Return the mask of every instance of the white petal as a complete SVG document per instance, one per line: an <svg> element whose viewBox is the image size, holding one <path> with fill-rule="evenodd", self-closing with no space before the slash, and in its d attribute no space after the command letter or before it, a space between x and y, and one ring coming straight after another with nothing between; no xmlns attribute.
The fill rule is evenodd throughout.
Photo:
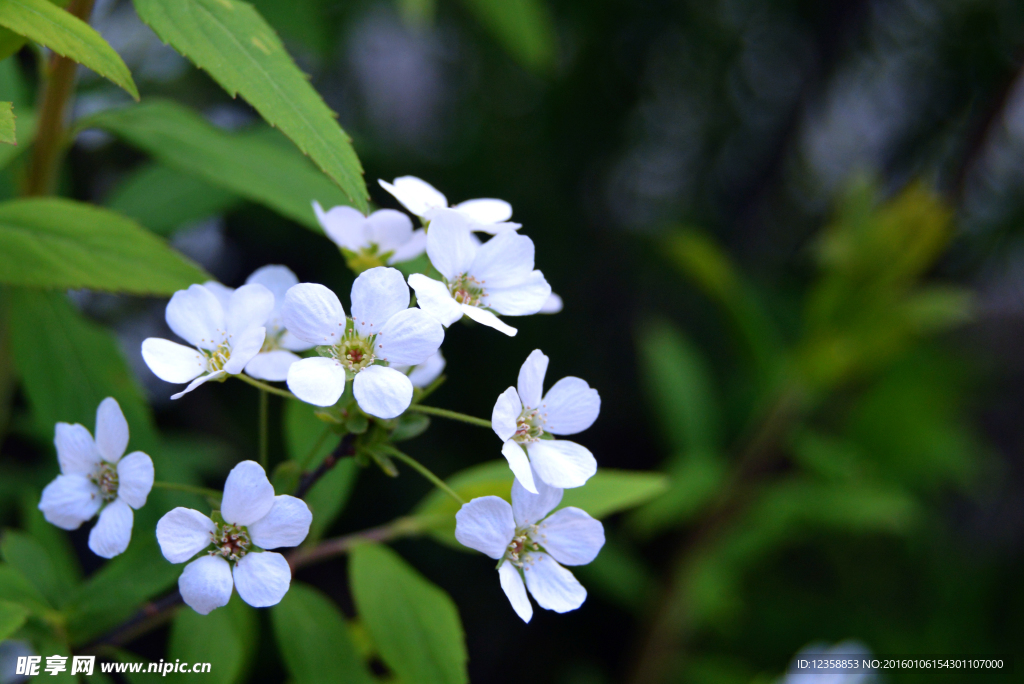
<svg viewBox="0 0 1024 684"><path fill-rule="evenodd" d="M96 447L103 459L111 463L116 463L125 452L129 439L129 427L117 401L112 397L107 397L100 404L97 410L96 421L96 434L95 441Z"/></svg>
<svg viewBox="0 0 1024 684"><path fill-rule="evenodd" d="M545 518L561 501L563 493L562 489L550 486L539 480L535 480L536 494L529 491L517 480L513 483L511 494L513 513L517 526L521 528L537 524Z"/></svg>
<svg viewBox="0 0 1024 684"><path fill-rule="evenodd" d="M79 424L70 424L61 422L56 424L54 441L61 472L65 475L81 474L90 476L100 464L101 458L92 437L86 428Z"/></svg>
<svg viewBox="0 0 1024 684"><path fill-rule="evenodd" d="M319 284L303 283L290 288L286 293L284 306L282 310L285 325L290 332L300 339L311 344L324 345L335 344L345 332L346 318L343 308L338 298L331 290Z"/></svg>
<svg viewBox="0 0 1024 684"><path fill-rule="evenodd" d="M415 292L418 306L436 319L446 327L463 317L462 307L454 300L445 284L420 274L413 274L409 276L408 282Z"/></svg>
<svg viewBox="0 0 1024 684"><path fill-rule="evenodd" d="M587 592L570 571L561 566L548 553L534 552L528 555L524 570L525 581L530 592L541 607L560 613L564 613L579 608L586 599Z"/></svg>
<svg viewBox="0 0 1024 684"><path fill-rule="evenodd" d="M277 382L286 380L291 365L299 361L300 357L289 351L275 350L273 351L259 353L251 359L245 367L246 374L255 378L268 381Z"/></svg>
<svg viewBox="0 0 1024 684"><path fill-rule="evenodd" d="M519 397L525 406L533 409L540 408L543 391L543 383L549 363L549 358L538 349L532 352L526 359L519 372L517 385Z"/></svg>
<svg viewBox="0 0 1024 684"><path fill-rule="evenodd" d="M517 335L517 329L508 325L503 322L495 315L489 311L468 305L464 304L461 307L464 314L478 323L495 329L511 337Z"/></svg>
<svg viewBox="0 0 1024 684"><path fill-rule="evenodd" d="M312 514L306 503L300 499L286 495L275 496L271 510L262 518L248 526L251 540L258 546L264 549L298 546L307 537L312 518Z"/></svg>
<svg viewBox="0 0 1024 684"><path fill-rule="evenodd" d="M156 536L163 555L170 563L182 563L211 545L217 527L210 518L196 510L182 507L176 507L161 517L156 526Z"/></svg>
<svg viewBox="0 0 1024 684"><path fill-rule="evenodd" d="M528 445L530 461L537 476L551 486L563 488L572 488L581 486L596 473L597 467L596 461L590 451L584 447L573 442L561 440L548 440L540 439Z"/></svg>
<svg viewBox="0 0 1024 684"><path fill-rule="evenodd" d="M475 498L462 506L456 515L456 524L455 537L463 545L481 552L494 559L501 559L515 535L516 527L510 504L499 497L493 495Z"/></svg>
<svg viewBox="0 0 1024 684"><path fill-rule="evenodd" d="M393 183L388 183L382 180L378 180L379 184L412 213L417 216L424 216L432 208L448 206L446 197L430 184L414 176L402 176L394 179Z"/></svg>
<svg viewBox="0 0 1024 684"><path fill-rule="evenodd" d="M257 608L273 606L280 602L289 589L291 578L291 572L288 563L282 555L274 552L255 552L246 554L234 567L234 582L240 596L246 603Z"/></svg>
<svg viewBox="0 0 1024 684"><path fill-rule="evenodd" d="M570 376L560 380L548 390L540 406L542 416L545 421L545 430L553 434L562 435L576 434L591 426L600 413L600 397L597 391L580 378Z"/></svg>
<svg viewBox="0 0 1024 684"><path fill-rule="evenodd" d="M205 383L212 380L217 380L226 376L226 372L224 370L220 370L199 377L194 380L183 390L170 396L171 400L176 400Z"/></svg>
<svg viewBox="0 0 1024 684"><path fill-rule="evenodd" d="M333 406L343 394L346 382L345 372L338 360L322 357L300 359L290 366L287 376L287 386L302 401L319 406Z"/></svg>
<svg viewBox="0 0 1024 684"><path fill-rule="evenodd" d="M265 340L266 330L263 326L248 329L233 338L229 357L223 368L225 373L235 375L241 373L245 367L260 351Z"/></svg>
<svg viewBox="0 0 1024 684"><path fill-rule="evenodd" d="M397 246L394 251L388 262L390 264L395 264L414 259L424 253L426 249L427 239L427 235L425 230L421 228L413 231L408 240L402 244Z"/></svg>
<svg viewBox="0 0 1024 684"><path fill-rule="evenodd" d="M382 209L372 213L367 219L368 231L370 241L378 246L378 253L391 252L408 241L411 237L413 232L413 224L407 215L392 209Z"/></svg>
<svg viewBox="0 0 1024 684"><path fill-rule="evenodd" d="M207 615L215 609L227 605L230 599L233 585L231 567L223 557L206 555L187 565L179 579L178 586L184 602L201 615Z"/></svg>
<svg viewBox="0 0 1024 684"><path fill-rule="evenodd" d="M98 556L109 559L123 553L127 548L130 542L134 516L132 510L124 500L117 498L104 507L95 526L91 529L88 541L89 548Z"/></svg>
<svg viewBox="0 0 1024 684"><path fill-rule="evenodd" d="M38 508L42 511L46 520L52 524L66 530L76 530L83 522L92 518L103 504L99 488L83 475L74 474L59 476L44 488Z"/></svg>
<svg viewBox="0 0 1024 684"><path fill-rule="evenodd" d="M464 217L453 211L443 211L431 220L427 238L427 252L432 264L444 277L450 281L463 274L467 273L474 262L478 249L471 238L469 227Z"/></svg>
<svg viewBox="0 0 1024 684"><path fill-rule="evenodd" d="M414 387L425 388L435 381L442 373L446 365L446 361L439 349L423 362L416 365L408 375L408 376Z"/></svg>
<svg viewBox="0 0 1024 684"><path fill-rule="evenodd" d="M507 460L512 471L516 478L527 491L535 493L538 491L530 461L522 446L511 440L507 440L502 447L502 454Z"/></svg>
<svg viewBox="0 0 1024 684"><path fill-rule="evenodd" d="M504 562L498 568L500 583L515 612L526 624L531 620L533 612L520 571L509 562Z"/></svg>
<svg viewBox="0 0 1024 684"><path fill-rule="evenodd" d="M537 313L546 314L555 314L561 312L563 309L563 301L561 297L553 292L552 292L541 308Z"/></svg>
<svg viewBox="0 0 1024 684"><path fill-rule="evenodd" d="M118 484L118 496L134 509L138 509L145 505L146 500L152 488L154 480L154 466L151 458L143 452L135 451L124 458L117 464Z"/></svg>
<svg viewBox="0 0 1024 684"><path fill-rule="evenodd" d="M534 268L534 244L529 237L509 231L500 234L489 240L479 248L468 272L478 280L488 291L493 288L503 288L518 284L527 278ZM433 233L433 224L429 232Z"/></svg>
<svg viewBox="0 0 1024 684"><path fill-rule="evenodd" d="M275 300L275 310L279 310L283 303L286 291L299 282L295 274L288 267L281 265L266 265L253 272L246 280L246 284L258 284L263 286L271 292Z"/></svg>
<svg viewBox="0 0 1024 684"><path fill-rule="evenodd" d="M550 296L551 289L541 272L535 270L528 274L525 279L515 284L505 287L489 287L482 301L483 305L503 315L532 315L540 312Z"/></svg>
<svg viewBox="0 0 1024 684"><path fill-rule="evenodd" d="M589 563L595 559L605 542L604 528L601 523L579 508L568 507L558 511L539 524L536 534L531 534L531 538L542 546L558 562L567 565L580 565Z"/></svg>
<svg viewBox="0 0 1024 684"><path fill-rule="evenodd" d="M391 368L377 365L372 365L359 372L353 382L353 393L360 408L369 415L384 419L395 418L410 406L413 393L413 386L406 375Z"/></svg>
<svg viewBox="0 0 1024 684"><path fill-rule="evenodd" d="M375 341L376 348L375 353L378 357L394 365L415 365L425 361L437 352L444 339L444 329L440 322L428 313L418 308L400 310L386 322Z"/></svg>
<svg viewBox="0 0 1024 684"><path fill-rule="evenodd" d="M504 200L487 198L481 198L466 201L456 204L453 208L465 214L477 222L484 224L498 223L508 221L512 215L512 206Z"/></svg>
<svg viewBox="0 0 1024 684"><path fill-rule="evenodd" d="M193 284L188 289L175 292L166 308L165 318L172 331L193 346L210 350L214 349L224 340L226 329L223 308L215 295L203 286Z"/></svg>
<svg viewBox="0 0 1024 684"><path fill-rule="evenodd" d="M356 328L362 335L367 336L377 333L392 316L408 307L410 300L409 288L402 273L396 269L387 267L375 267L365 271L356 278L351 290L352 316Z"/></svg>
<svg viewBox="0 0 1024 684"><path fill-rule="evenodd" d="M521 228L522 224L511 222L486 223L481 223L473 222L473 231L480 231L488 233L492 235L497 235L506 232L515 231Z"/></svg>
<svg viewBox="0 0 1024 684"><path fill-rule="evenodd" d="M517 419L521 413L523 406L515 387L508 387L498 398L492 412L492 428L501 441L509 440L515 434L517 427Z"/></svg>
<svg viewBox="0 0 1024 684"><path fill-rule="evenodd" d="M283 349L295 352L305 351L317 345L299 339L287 330L285 330L278 339L278 345ZM283 315L282 317L282 326L283 324Z"/></svg>
<svg viewBox="0 0 1024 684"><path fill-rule="evenodd" d="M228 336L228 342L234 347L237 343L237 339L248 331L252 329L264 326L275 306L275 298L272 292L261 284L246 284L234 291L225 310L225 320Z"/></svg>
<svg viewBox="0 0 1024 684"><path fill-rule="evenodd" d="M147 338L142 344L141 350L144 361L153 373L162 380L173 383L186 383L203 373L207 368L207 362L205 357L195 349L160 338Z"/></svg>
<svg viewBox="0 0 1024 684"><path fill-rule="evenodd" d="M226 309L228 303L231 295L234 291L234 288L226 286L216 281L210 281L203 283L203 286L215 296L221 305L222 309Z"/></svg>
<svg viewBox="0 0 1024 684"><path fill-rule="evenodd" d="M349 206L336 206L325 213L319 202L313 201L313 207L319 222L328 238L338 246L356 252L368 246L368 227L365 216L359 211Z"/></svg>
<svg viewBox="0 0 1024 684"><path fill-rule="evenodd" d="M273 487L269 481L263 468L256 462L248 460L239 463L230 471L224 486L221 508L221 514L226 522L247 526L263 518L270 510L274 503L275 496Z"/></svg>

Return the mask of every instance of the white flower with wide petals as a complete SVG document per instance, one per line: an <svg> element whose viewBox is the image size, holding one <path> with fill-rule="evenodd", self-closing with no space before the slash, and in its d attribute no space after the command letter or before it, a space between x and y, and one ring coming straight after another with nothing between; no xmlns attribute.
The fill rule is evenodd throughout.
<svg viewBox="0 0 1024 684"><path fill-rule="evenodd" d="M570 488L582 486L597 470L596 460L588 449L571 441L553 439L551 435L572 435L587 429L596 419L600 410L599 393L580 378L568 377L561 379L542 396L544 379L549 360L540 350L534 350L521 367L517 387L510 387L499 396L492 413L492 428L503 442L502 451L518 481L531 492L536 492L538 479L553 487Z"/></svg>
<svg viewBox="0 0 1024 684"><path fill-rule="evenodd" d="M396 177L391 184L379 179L378 183L412 213L426 222L432 222L440 211L449 209L447 198L430 184L414 176ZM465 225L469 230L495 234L519 229L521 224L511 222L512 208L509 203L499 199L483 198L464 201L449 208L458 213L465 219Z"/></svg>
<svg viewBox="0 0 1024 684"><path fill-rule="evenodd" d="M209 548L209 553L187 564L177 584L184 602L203 615L227 604L234 586L245 603L255 607L268 607L278 604L290 587L291 572L286 558L270 549L298 546L306 538L313 516L303 500L287 495L276 496L263 468L253 461L242 461L231 470L225 484L220 516L224 522L217 522L196 510L180 507L171 510L159 520L156 530L157 539L164 557L172 563L183 563Z"/></svg>
<svg viewBox="0 0 1024 684"><path fill-rule="evenodd" d="M603 525L578 507L567 507L548 515L562 500L562 490L538 483L538 493L530 493L516 480L511 491L512 505L496 495L476 498L464 505L456 515L456 538L461 544L479 551L498 561L499 580L516 613L527 623L532 618L533 610L527 595L527 588L540 607L562 613L579 608L586 598L586 590L565 566L586 565L596 558L605 541Z"/></svg>
<svg viewBox="0 0 1024 684"><path fill-rule="evenodd" d="M514 337L517 330L501 321L495 314L521 316L536 314L542 309L551 294L551 289L540 270L534 270L534 246L531 238L511 232L501 233L482 245L476 244L458 214L449 211L439 214L431 224L427 241L427 251L433 265L443 276L443 283L421 274L414 274L409 277L409 285L415 290L419 307L431 314L447 327L464 316Z"/></svg>
<svg viewBox="0 0 1024 684"><path fill-rule="evenodd" d="M422 389L427 387L437 379L441 374L446 366L446 361L440 349L426 360L418 365L410 366L392 366L394 369L407 374L413 386Z"/></svg>
<svg viewBox="0 0 1024 684"><path fill-rule="evenodd" d="M415 230L408 216L394 209L383 209L366 216L356 209L348 206L336 206L326 212L317 201L312 204L317 217L327 237L342 250L350 267L359 272L375 266L391 265L413 259L424 253L426 246L426 232L422 228Z"/></svg>
<svg viewBox="0 0 1024 684"><path fill-rule="evenodd" d="M151 458L140 450L123 457L129 440L129 428L117 401L110 396L101 402L97 410L95 438L81 424L56 423L55 442L61 474L43 490L39 507L47 521L63 529L72 530L99 513L99 520L90 533L88 543L90 549L99 556L110 559L125 551L130 541L134 517L133 512L144 505L154 483L154 468Z"/></svg>
<svg viewBox="0 0 1024 684"><path fill-rule="evenodd" d="M293 352L305 351L314 346L298 339L286 329L281 311L287 290L298 283L298 279L289 268L279 265L267 265L256 270L246 279L246 284L258 284L267 288L274 297L274 306L265 323L266 333L260 352L247 363L244 370L247 375L261 380L272 381L284 381L287 376L288 368L301 358ZM234 289L211 280L203 285L218 298L225 311L228 306Z"/></svg>
<svg viewBox="0 0 1024 684"><path fill-rule="evenodd" d="M393 268L377 267L365 271L356 278L351 291L352 317L347 317L339 299L330 289L318 284L300 284L291 288L285 296L284 317L288 329L301 340L316 345L320 357L303 359L290 367L287 378L289 388L301 401L320 406L332 406L340 399L349 380L353 380L353 394L360 408L369 415L387 419L397 417L410 406L414 388L408 376L390 366L409 366L423 363L437 351L444 338L443 328L435 318L417 308L409 308L410 292L401 273Z"/></svg>
<svg viewBox="0 0 1024 684"><path fill-rule="evenodd" d="M215 291L201 285L193 285L174 294L166 307L166 320L172 331L190 344L192 348L162 338L147 338L142 345L142 358L157 377L171 383L189 383L185 389L170 398L177 399L204 383L213 380L223 381L227 376L240 374L262 349L266 336L265 325L275 306L274 295L263 285L254 283L245 285L229 293L223 306Z"/></svg>

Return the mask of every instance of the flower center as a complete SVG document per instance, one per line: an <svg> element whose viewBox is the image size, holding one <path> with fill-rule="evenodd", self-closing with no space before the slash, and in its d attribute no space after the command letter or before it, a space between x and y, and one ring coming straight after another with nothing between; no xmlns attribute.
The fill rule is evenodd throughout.
<svg viewBox="0 0 1024 684"><path fill-rule="evenodd" d="M267 327L267 333L262 347L261 348L260 353L268 352L283 349L280 343L280 341L286 331L282 328L276 328L272 331L269 325Z"/></svg>
<svg viewBox="0 0 1024 684"><path fill-rule="evenodd" d="M350 375L357 373L376 361L373 345L376 335L366 338L359 335L350 322L342 339L336 345L317 346L317 351L320 356L337 359Z"/></svg>
<svg viewBox="0 0 1024 684"><path fill-rule="evenodd" d="M525 408L516 421L516 431L512 438L515 441L520 444L527 444L535 441L541 438L544 433L544 421L541 417L538 410L534 409Z"/></svg>
<svg viewBox="0 0 1024 684"><path fill-rule="evenodd" d="M227 343L221 343L214 351L202 350L207 359L207 363L210 371L214 372L222 370L230 357L231 349Z"/></svg>
<svg viewBox="0 0 1024 684"><path fill-rule="evenodd" d="M211 555L220 555L229 561L238 561L247 553L251 545L249 534L246 528L237 524L217 523L216 530L212 535L212 543L216 548L210 551Z"/></svg>
<svg viewBox="0 0 1024 684"><path fill-rule="evenodd" d="M536 532L536 525L525 528L517 529L515 536L508 546L505 556L511 563L517 567L522 567L524 561L523 554L532 551L539 551L540 547L536 542L532 542L529 538L530 532Z"/></svg>
<svg viewBox="0 0 1024 684"><path fill-rule="evenodd" d="M462 274L449 284L449 288L453 297L458 303L474 306L479 306L484 293L483 283L468 274Z"/></svg>
<svg viewBox="0 0 1024 684"><path fill-rule="evenodd" d="M102 499L106 502L114 500L117 496L119 481L116 465L104 462L96 472L90 479L97 485L100 490Z"/></svg>

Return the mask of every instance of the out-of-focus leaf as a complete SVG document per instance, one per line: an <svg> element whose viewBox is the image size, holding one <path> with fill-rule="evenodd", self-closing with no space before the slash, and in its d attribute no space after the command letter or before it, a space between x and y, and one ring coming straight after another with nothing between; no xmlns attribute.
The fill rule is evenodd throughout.
<svg viewBox="0 0 1024 684"><path fill-rule="evenodd" d="M233 594L227 606L213 611L205 616L188 609L179 610L172 624L168 650L168 661L173 659L191 663L204 662L211 663L211 671L202 677L216 684L233 684L242 680L245 673L247 662L255 644L255 631L258 627L258 616L255 610L240 600L237 594ZM194 681L195 674L170 673L167 677L168 681Z"/></svg>
<svg viewBox="0 0 1024 684"><path fill-rule="evenodd" d="M343 616L327 596L312 587L294 581L284 599L270 610L277 644L294 684L312 684L338 682L349 684L371 684L374 680L353 643Z"/></svg>
<svg viewBox="0 0 1024 684"><path fill-rule="evenodd" d="M44 548L53 568L58 586L67 591L81 580L81 571L78 560L65 532L46 521L38 507L40 494L38 490L31 489L23 494L21 504L23 524L30 535Z"/></svg>
<svg viewBox="0 0 1024 684"><path fill-rule="evenodd" d="M289 458L309 467L315 467L339 445L341 436L331 431L328 424L317 418L310 405L299 402L290 401L286 403L284 412L286 449Z"/></svg>
<svg viewBox="0 0 1024 684"><path fill-rule="evenodd" d="M549 72L554 66L556 56L557 42L553 19L545 0L463 0L464 4L477 18L503 45L513 58L525 67L538 72Z"/></svg>
<svg viewBox="0 0 1024 684"><path fill-rule="evenodd" d="M83 424L93 431L97 406L106 396L113 396L118 402L130 427L130 448L150 451L157 443L151 415L112 335L104 329L82 317L62 293L11 289L9 314L13 360L29 402L38 434L45 439L51 440L55 424L60 421Z"/></svg>
<svg viewBox="0 0 1024 684"><path fill-rule="evenodd" d="M17 145L15 117L13 110L13 103L0 101L0 143L12 145Z"/></svg>
<svg viewBox="0 0 1024 684"><path fill-rule="evenodd" d="M132 219L157 234L166 236L183 225L231 210L242 201L238 194L201 178L160 164L147 164L123 181L108 198L106 204L108 208Z"/></svg>
<svg viewBox="0 0 1024 684"><path fill-rule="evenodd" d="M68 597L71 587L64 582L64 578L58 574L45 548L37 541L28 535L17 530L8 529L4 531L0 546L3 559L8 565L20 571L51 604L60 607Z"/></svg>
<svg viewBox="0 0 1024 684"><path fill-rule="evenodd" d="M651 594L657 588L657 581L651 570L640 556L633 550L613 537L607 535L605 544L596 559L589 564L571 568L573 572L589 590L593 590L625 610L638 614L644 609Z"/></svg>
<svg viewBox="0 0 1024 684"><path fill-rule="evenodd" d="M354 487L361 469L354 459L346 458L338 463L313 486L305 496L305 500L313 514L313 519L307 539L307 543L312 543L323 537L343 509Z"/></svg>
<svg viewBox="0 0 1024 684"><path fill-rule="evenodd" d="M5 563L0 563L0 599L23 606L34 612L42 614L52 610L43 595L27 580L23 574L14 567Z"/></svg>
<svg viewBox="0 0 1024 684"><path fill-rule="evenodd" d="M36 122L34 113L30 109L20 108L17 117L17 127L18 135L21 140L21 144L15 145L4 145L0 146L0 170L4 169L30 147L29 143L34 141Z"/></svg>
<svg viewBox="0 0 1024 684"><path fill-rule="evenodd" d="M600 468L596 474L582 487L564 490L562 501L559 507L574 506L582 509L594 517L601 519L647 502L666 491L668 487L668 479L663 473L620 470L616 469Z"/></svg>
<svg viewBox="0 0 1024 684"><path fill-rule="evenodd" d="M382 659L401 681L422 684L461 684L468 681L466 666L467 655L463 630L456 606L445 592L424 578L393 551L385 546L368 544L355 547L350 554L350 574L353 595L359 615L375 644Z"/></svg>
<svg viewBox="0 0 1024 684"><path fill-rule="evenodd" d="M0 61L4 60L18 51L26 42L24 37L5 28L0 28Z"/></svg>
<svg viewBox="0 0 1024 684"><path fill-rule="evenodd" d="M37 643L38 649L43 658L40 669L41 671L41 676L45 676L47 681L51 681L60 684L72 684L78 682L78 675L71 676L71 650L63 640L53 637L50 637L39 640ZM45 671L47 662L46 657L55 655L65 656L66 669L55 674L51 674Z"/></svg>
<svg viewBox="0 0 1024 684"><path fill-rule="evenodd" d="M670 461L668 490L629 515L629 527L645 537L690 520L708 504L720 490L727 476L728 465L718 456L695 452L686 456L678 455Z"/></svg>
<svg viewBox="0 0 1024 684"><path fill-rule="evenodd" d="M87 67L126 90L136 101L140 97L128 68L114 49L87 23L45 0L0 0L0 25L16 33L41 44L55 52Z"/></svg>
<svg viewBox="0 0 1024 684"><path fill-rule="evenodd" d="M150 100L138 106L102 112L87 119L81 126L101 128L145 150L167 166L195 176L247 199L266 206L316 231L322 232L312 207L314 199L327 206L352 203L335 185L292 148L286 148L258 136L230 133L216 128L188 109L169 101Z"/></svg>
<svg viewBox="0 0 1024 684"><path fill-rule="evenodd" d="M304 48L322 55L331 47L331 25L325 14L325 4L317 0L294 0L284 3L273 0L254 0L253 4L271 26L278 30L286 41L300 43Z"/></svg>
<svg viewBox="0 0 1024 684"><path fill-rule="evenodd" d="M136 0L134 4L140 18L154 30L159 37L208 73L231 95L241 94L270 124L280 129L332 179L337 183L353 206L366 213L368 195L362 175L363 171L347 135L336 122L334 115L289 56L274 31L251 5L235 0ZM302 198L308 204L316 195ZM254 171L270 171L269 166Z"/></svg>
<svg viewBox="0 0 1024 684"><path fill-rule="evenodd" d="M7 639L19 629L26 621L30 613L28 609L19 604L4 600L0 600L0 641Z"/></svg>
<svg viewBox="0 0 1024 684"><path fill-rule="evenodd" d="M63 289L82 288L137 294L168 294L211 279L202 269L167 246L165 242L128 219L108 210L63 199L37 198L11 201L0 205L0 282L8 285Z"/></svg>

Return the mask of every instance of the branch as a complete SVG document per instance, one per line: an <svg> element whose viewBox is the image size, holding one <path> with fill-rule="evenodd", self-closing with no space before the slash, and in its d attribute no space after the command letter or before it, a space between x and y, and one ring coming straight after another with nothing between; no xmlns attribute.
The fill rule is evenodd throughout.
<svg viewBox="0 0 1024 684"><path fill-rule="evenodd" d="M355 452L354 443L357 435L353 433L349 433L344 436L339 444L332 453L325 457L318 467L310 472L303 473L300 479L299 484L293 495L298 498L303 498L317 481L330 471L341 458L354 456Z"/></svg>

